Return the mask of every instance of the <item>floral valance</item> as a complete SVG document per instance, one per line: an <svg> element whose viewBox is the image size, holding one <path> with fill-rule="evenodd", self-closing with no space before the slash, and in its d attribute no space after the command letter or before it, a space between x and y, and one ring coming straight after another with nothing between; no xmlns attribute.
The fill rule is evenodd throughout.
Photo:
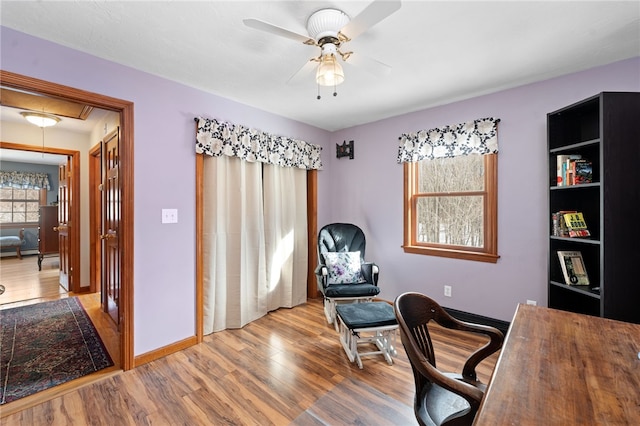
<svg viewBox="0 0 640 426"><path fill-rule="evenodd" d="M323 148L306 142L286 137L274 135L240 125L223 122L217 120L197 117L196 153L214 156L234 156L250 162L260 162L272 164L284 167L295 167L309 170L322 168L320 153Z"/></svg>
<svg viewBox="0 0 640 426"><path fill-rule="evenodd" d="M408 162L416 162L425 159L443 158L475 154L490 154L498 152L497 128L498 119L489 117L455 125L446 126L441 129L437 128L410 133L401 135L397 163Z"/></svg>
<svg viewBox="0 0 640 426"><path fill-rule="evenodd" d="M0 187L9 187L23 189L45 189L50 190L49 178L47 173L12 171L0 171Z"/></svg>

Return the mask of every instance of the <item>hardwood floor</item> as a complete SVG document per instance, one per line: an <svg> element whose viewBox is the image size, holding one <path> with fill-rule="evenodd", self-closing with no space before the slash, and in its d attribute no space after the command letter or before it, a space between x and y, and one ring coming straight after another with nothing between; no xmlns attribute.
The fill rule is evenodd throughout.
<svg viewBox="0 0 640 426"><path fill-rule="evenodd" d="M396 344L398 355L390 367L381 356L364 357L362 370L348 361L333 327L325 322L321 300L317 299L295 308L275 311L241 329L223 331L206 336L203 343L125 372L118 370L109 372L74 388L70 387L28 406L5 413L11 403L2 407L2 424L59 425L148 425L152 424L169 425L335 425L339 424L392 425L416 424L412 407L414 388L411 369L398 337ZM459 369L467 352L483 344L482 340L434 327L433 336L440 367L444 369ZM479 377L487 383L497 358L496 353L478 367Z"/></svg>
<svg viewBox="0 0 640 426"><path fill-rule="evenodd" d="M43 258L41 271L38 270L37 255L24 255L21 260L16 257L5 257L0 260L0 284L4 285L5 289L4 293L0 295L0 309L4 309L49 300L53 300L63 297L67 297L67 293L59 284L59 260L57 256Z"/></svg>

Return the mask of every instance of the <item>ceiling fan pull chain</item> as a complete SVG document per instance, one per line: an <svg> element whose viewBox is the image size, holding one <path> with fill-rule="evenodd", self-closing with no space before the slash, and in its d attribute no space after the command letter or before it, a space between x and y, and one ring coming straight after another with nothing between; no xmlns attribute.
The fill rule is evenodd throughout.
<svg viewBox="0 0 640 426"><path fill-rule="evenodd" d="M334 89L333 96L336 97L337 95L337 87L336 89L337 83L337 79L335 78L333 79L334 85ZM336 75L336 65L337 57L335 62L334 60L333 69L334 67L334 75Z"/></svg>

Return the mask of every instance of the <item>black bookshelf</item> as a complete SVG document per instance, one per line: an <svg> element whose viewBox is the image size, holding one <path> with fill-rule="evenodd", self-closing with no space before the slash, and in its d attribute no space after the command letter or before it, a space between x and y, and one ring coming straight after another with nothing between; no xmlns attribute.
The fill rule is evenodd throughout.
<svg viewBox="0 0 640 426"><path fill-rule="evenodd" d="M552 308L636 323L640 323L640 210L636 210L640 202L640 93L604 92L597 95L548 114L547 119L549 186L548 212L549 220L549 271L548 306ZM559 186L557 176L557 159L558 155L578 155L592 162L592 183ZM552 213L562 210L575 210L583 213L591 235L585 239L553 236ZM565 282L557 252L563 250L581 252L590 282L589 286L569 286Z"/></svg>

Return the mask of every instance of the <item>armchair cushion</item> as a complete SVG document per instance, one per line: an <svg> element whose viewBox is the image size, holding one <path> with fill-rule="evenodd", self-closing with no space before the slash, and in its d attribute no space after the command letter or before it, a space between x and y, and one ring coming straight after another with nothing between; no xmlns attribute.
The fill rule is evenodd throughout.
<svg viewBox="0 0 640 426"><path fill-rule="evenodd" d="M322 253L328 273L327 284L331 285L340 284L358 284L366 282L363 277L361 263L361 256L359 251L354 252L328 252Z"/></svg>
<svg viewBox="0 0 640 426"><path fill-rule="evenodd" d="M330 298L339 298L343 297L349 298L370 296L372 297L378 295L380 291L379 287L375 285L366 283L356 285L352 284L335 284L324 287L319 287L324 296Z"/></svg>

